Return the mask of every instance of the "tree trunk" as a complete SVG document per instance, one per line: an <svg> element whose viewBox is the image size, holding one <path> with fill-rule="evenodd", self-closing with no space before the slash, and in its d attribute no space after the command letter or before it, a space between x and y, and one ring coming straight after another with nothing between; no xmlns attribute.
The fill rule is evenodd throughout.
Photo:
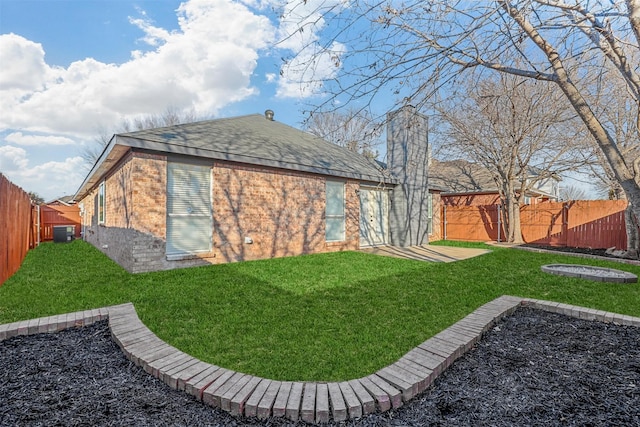
<svg viewBox="0 0 640 427"><path fill-rule="evenodd" d="M625 220L627 239L627 257L637 259L639 254L640 244L640 237L638 229L638 222L636 217L631 208L631 204L629 204L625 210Z"/></svg>
<svg viewBox="0 0 640 427"><path fill-rule="evenodd" d="M546 56L554 71L556 77L554 81L561 89L594 138L610 166L617 180L620 184L629 202L629 210L634 214L636 218L640 218L640 188L634 179L634 174L625 161L614 140L596 116L570 77L559 54L553 46L547 42L523 15L508 2L501 0L499 3ZM640 0L628 0L627 4L629 8L632 27L636 36L640 34Z"/></svg>
<svg viewBox="0 0 640 427"><path fill-rule="evenodd" d="M637 42L640 43L640 0L626 0L629 16L629 20L634 34Z"/></svg>
<svg viewBox="0 0 640 427"><path fill-rule="evenodd" d="M521 225L520 206L518 202L514 200L513 204L512 221L511 219L512 229L512 237L509 243L520 244L524 243L522 236Z"/></svg>
<svg viewBox="0 0 640 427"><path fill-rule="evenodd" d="M505 206L504 212L505 216L505 227L506 241L509 243L514 243L519 244L523 243L521 229L520 212L519 203L515 197L511 196L512 197L505 197L503 201L503 206Z"/></svg>

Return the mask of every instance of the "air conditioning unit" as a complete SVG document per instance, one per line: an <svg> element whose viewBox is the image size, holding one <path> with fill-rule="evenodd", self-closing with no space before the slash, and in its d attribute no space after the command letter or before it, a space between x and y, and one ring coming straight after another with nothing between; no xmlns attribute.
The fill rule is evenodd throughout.
<svg viewBox="0 0 640 427"><path fill-rule="evenodd" d="M75 226L71 225L65 226L53 226L53 241L56 243L62 243L69 242L74 240L75 234Z"/></svg>

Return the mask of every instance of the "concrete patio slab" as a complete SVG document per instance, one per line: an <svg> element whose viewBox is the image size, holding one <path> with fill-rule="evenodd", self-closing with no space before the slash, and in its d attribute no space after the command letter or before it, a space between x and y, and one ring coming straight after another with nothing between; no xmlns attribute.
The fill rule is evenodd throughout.
<svg viewBox="0 0 640 427"><path fill-rule="evenodd" d="M365 248L360 249L361 252L377 255L408 259L431 262L454 262L478 256L491 252L490 250L469 248L428 245L406 247L384 246Z"/></svg>

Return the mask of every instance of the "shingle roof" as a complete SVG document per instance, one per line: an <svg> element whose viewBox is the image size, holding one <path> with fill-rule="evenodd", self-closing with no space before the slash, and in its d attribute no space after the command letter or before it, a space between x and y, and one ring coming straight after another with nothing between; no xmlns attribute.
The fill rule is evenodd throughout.
<svg viewBox="0 0 640 427"><path fill-rule="evenodd" d="M429 168L429 184L443 189L448 192L472 192L497 191L497 187L491 173L485 168L480 165L463 160L443 161L433 160Z"/></svg>
<svg viewBox="0 0 640 427"><path fill-rule="evenodd" d="M446 193L469 193L498 192L498 188L491 171L479 164L463 160L441 161L433 160L429 169L429 186L440 188ZM547 193L542 187L544 181L535 183L532 187L527 190L527 194L556 197ZM528 178L539 177L541 170L533 167L528 167ZM551 178L561 182L561 177L555 174L551 174Z"/></svg>
<svg viewBox="0 0 640 427"><path fill-rule="evenodd" d="M81 196L92 187L117 159L115 158L124 154L123 146L166 153L194 156L217 160L221 160L321 174L330 176L376 182L396 183L389 175L382 172L382 168L374 162L361 155L330 143L311 134L275 121L267 120L263 115L256 114L240 117L212 120L152 129L115 135L81 186L76 196Z"/></svg>

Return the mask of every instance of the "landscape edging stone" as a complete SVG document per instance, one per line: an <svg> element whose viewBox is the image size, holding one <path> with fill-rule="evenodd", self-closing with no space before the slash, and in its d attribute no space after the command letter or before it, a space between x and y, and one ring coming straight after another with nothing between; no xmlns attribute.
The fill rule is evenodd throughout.
<svg viewBox="0 0 640 427"><path fill-rule="evenodd" d="M461 320L418 346L393 363L366 377L338 383L316 382L280 382L252 376L215 366L191 357L161 340L141 322L132 303L118 305L21 321L0 325L0 341L21 335L58 332L67 328L87 326L99 321L108 319L112 336L127 358L170 386L187 392L206 403L212 404L236 415L255 416L265 419L274 416L285 416L293 421L300 419L312 423L326 423L331 417L336 421L359 417L375 410L384 411L400 406L428 388L440 374L458 358L471 349L479 339L503 317L513 313L520 305L582 319L635 327L640 327L640 317L636 317L550 301L509 296L502 296L483 305ZM278 385L271 388L268 398L264 398L266 385ZM236 391L235 395L220 393L228 390Z"/></svg>

